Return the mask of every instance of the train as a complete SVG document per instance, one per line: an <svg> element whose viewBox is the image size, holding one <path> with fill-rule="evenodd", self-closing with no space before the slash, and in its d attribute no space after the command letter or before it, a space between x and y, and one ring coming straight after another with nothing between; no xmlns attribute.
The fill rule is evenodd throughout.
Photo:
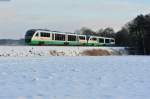
<svg viewBox="0 0 150 99"><path fill-rule="evenodd" d="M25 43L29 45L53 45L60 46L58 45L63 46L114 46L115 44L115 39L113 38L103 37L99 36L87 35L83 35L74 33L64 32L57 31L53 31L42 29L31 29L27 31L25 35Z"/></svg>

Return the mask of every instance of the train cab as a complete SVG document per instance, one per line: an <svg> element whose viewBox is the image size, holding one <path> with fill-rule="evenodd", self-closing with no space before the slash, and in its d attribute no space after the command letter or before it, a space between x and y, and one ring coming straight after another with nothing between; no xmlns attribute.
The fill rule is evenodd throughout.
<svg viewBox="0 0 150 99"><path fill-rule="evenodd" d="M111 38L111 45L115 45L115 39L113 38Z"/></svg>
<svg viewBox="0 0 150 99"><path fill-rule="evenodd" d="M32 39L36 32L36 30L34 29L30 29L32 30L28 30L25 35L25 42L29 44L30 42L31 44Z"/></svg>
<svg viewBox="0 0 150 99"><path fill-rule="evenodd" d="M105 45L110 46L111 45L115 45L115 39L113 38L105 38Z"/></svg>

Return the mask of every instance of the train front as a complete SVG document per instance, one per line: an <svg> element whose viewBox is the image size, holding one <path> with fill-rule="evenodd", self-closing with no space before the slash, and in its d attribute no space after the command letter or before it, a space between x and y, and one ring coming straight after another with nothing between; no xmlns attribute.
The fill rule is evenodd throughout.
<svg viewBox="0 0 150 99"><path fill-rule="evenodd" d="M31 29L33 30L28 30L25 35L25 43L30 44L33 36L36 31L37 30Z"/></svg>

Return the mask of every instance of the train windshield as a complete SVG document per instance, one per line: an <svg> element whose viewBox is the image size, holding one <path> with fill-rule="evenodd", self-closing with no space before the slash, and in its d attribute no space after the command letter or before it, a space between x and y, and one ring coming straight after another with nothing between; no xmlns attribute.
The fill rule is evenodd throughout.
<svg viewBox="0 0 150 99"><path fill-rule="evenodd" d="M25 36L25 41L26 43L30 43L33 36L35 32L35 30L31 30L27 31L27 32Z"/></svg>
<svg viewBox="0 0 150 99"><path fill-rule="evenodd" d="M28 32L27 30L26 37L31 36L32 38L33 34L34 36L35 30L29 30Z"/></svg>

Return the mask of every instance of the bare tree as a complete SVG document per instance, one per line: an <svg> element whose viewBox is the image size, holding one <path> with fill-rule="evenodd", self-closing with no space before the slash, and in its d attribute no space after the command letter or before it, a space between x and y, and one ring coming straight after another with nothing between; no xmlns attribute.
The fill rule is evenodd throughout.
<svg viewBox="0 0 150 99"><path fill-rule="evenodd" d="M97 35L105 37L115 37L115 33L113 28L107 27L109 28L101 29L97 32Z"/></svg>
<svg viewBox="0 0 150 99"><path fill-rule="evenodd" d="M84 27L80 29L80 34L87 35L97 35L95 34L97 33L92 30L88 28Z"/></svg>

